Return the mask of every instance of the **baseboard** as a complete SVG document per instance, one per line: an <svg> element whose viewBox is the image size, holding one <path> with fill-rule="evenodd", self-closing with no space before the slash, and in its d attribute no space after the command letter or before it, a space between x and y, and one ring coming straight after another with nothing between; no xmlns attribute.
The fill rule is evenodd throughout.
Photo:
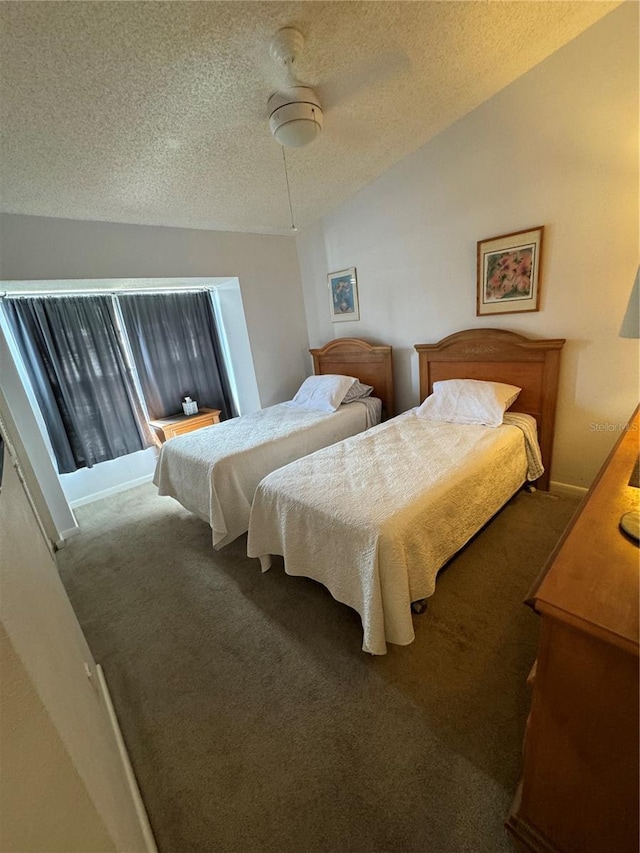
<svg viewBox="0 0 640 853"><path fill-rule="evenodd" d="M138 785L128 754L103 670L100 664L96 664L99 685L116 741L119 754L130 791L144 841L146 853L158 853L157 847Z"/></svg>
<svg viewBox="0 0 640 853"><path fill-rule="evenodd" d="M550 492L558 495L582 498L587 494L588 490L586 487L580 487L555 481L551 481L550 486Z"/></svg>
<svg viewBox="0 0 640 853"><path fill-rule="evenodd" d="M73 509L87 504L130 489L139 485L152 481L154 475L153 472L132 480L114 486L96 493L91 494L73 501L69 502L69 506Z"/></svg>
<svg viewBox="0 0 640 853"><path fill-rule="evenodd" d="M56 550L59 550L65 546L67 540L79 534L80 532L80 528L77 524L75 527L64 530L59 532L59 539L55 542L55 546Z"/></svg>

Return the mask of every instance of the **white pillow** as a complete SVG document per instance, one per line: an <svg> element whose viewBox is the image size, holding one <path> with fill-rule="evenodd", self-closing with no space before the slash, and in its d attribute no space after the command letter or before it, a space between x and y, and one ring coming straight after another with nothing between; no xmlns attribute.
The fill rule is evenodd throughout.
<svg viewBox="0 0 640 853"><path fill-rule="evenodd" d="M298 391L292 400L291 404L302 408L320 411L335 411L342 402L349 389L357 381L355 377L327 374L325 375L311 376L304 380Z"/></svg>
<svg viewBox="0 0 640 853"><path fill-rule="evenodd" d="M343 399L342 403L345 404L371 395L374 389L373 386L367 385L362 383L356 379L352 386L348 390L346 395Z"/></svg>
<svg viewBox="0 0 640 853"><path fill-rule="evenodd" d="M502 383L464 379L453 379L433 383L433 394L426 398L416 412L417 416L427 419L463 424L480 424L496 427L502 424L504 412L515 401L521 390L519 387Z"/></svg>

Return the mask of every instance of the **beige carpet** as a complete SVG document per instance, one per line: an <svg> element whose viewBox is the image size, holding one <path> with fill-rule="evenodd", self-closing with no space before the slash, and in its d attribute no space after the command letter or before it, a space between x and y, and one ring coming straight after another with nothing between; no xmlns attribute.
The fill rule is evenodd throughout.
<svg viewBox="0 0 640 853"><path fill-rule="evenodd" d="M525 679L535 657L538 618L522 601L578 504L574 499L519 493L441 574L427 614L414 617L417 639L410 647L392 647L389 655L375 658L362 653L359 617L311 580L286 576L280 559L265 576L245 554L245 536L218 553L210 548L209 528L149 484L77 510L82 533L58 554L62 578L97 661L103 666L161 853L258 853L390 853L394 851L445 853L494 853L511 850L503 826L518 781L523 733L529 702Z"/></svg>

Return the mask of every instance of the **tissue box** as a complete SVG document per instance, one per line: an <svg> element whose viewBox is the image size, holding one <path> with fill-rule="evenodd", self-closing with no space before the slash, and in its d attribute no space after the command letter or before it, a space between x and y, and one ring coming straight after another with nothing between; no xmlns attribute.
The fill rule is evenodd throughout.
<svg viewBox="0 0 640 853"><path fill-rule="evenodd" d="M191 400L187 402L186 401L182 403L182 407L185 415L192 415L198 413L198 405L196 401Z"/></svg>

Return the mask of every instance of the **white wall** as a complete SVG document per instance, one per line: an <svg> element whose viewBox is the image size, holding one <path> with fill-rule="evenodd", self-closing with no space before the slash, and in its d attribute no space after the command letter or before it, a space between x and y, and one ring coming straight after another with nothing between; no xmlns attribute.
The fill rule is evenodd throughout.
<svg viewBox="0 0 640 853"><path fill-rule="evenodd" d="M0 585L2 592L0 615L0 667L2 683L2 712L0 716L0 751L3 759L0 775L0 849L5 853L44 851L48 853L73 853L153 850L153 843L147 849L148 826L139 819L106 708L101 698L95 664L59 578L56 564L11 461L7 455L0 498ZM91 681L86 677L85 664L90 668Z"/></svg>
<svg viewBox="0 0 640 853"><path fill-rule="evenodd" d="M220 342L224 352L226 363L230 366L229 375L233 397L240 415L260 410L260 398L256 380L241 293L238 280L234 278L216 285L212 292L212 298L220 335Z"/></svg>
<svg viewBox="0 0 640 853"><path fill-rule="evenodd" d="M3 708L0 717L0 746L3 758L3 768L0 774L0 843L3 853L21 853L44 850L48 853L102 853L115 850L113 842L85 787L22 662L5 631L0 624L0 659L3 682ZM73 815L72 821L68 816L71 811Z"/></svg>
<svg viewBox="0 0 640 853"><path fill-rule="evenodd" d="M65 497L72 510L78 507L152 480L158 456L158 450L155 446L97 464L90 468L84 467L67 474L57 475Z"/></svg>
<svg viewBox="0 0 640 853"><path fill-rule="evenodd" d="M321 345L332 337L355 335L394 345L398 411L418 404L417 360L412 344L434 342L455 331L472 327L499 327L536 337L567 338L563 353L552 480L579 486L589 485L618 433L608 427L599 432L593 424L615 425L628 419L638 402L638 342L617 337L638 263L638 6L634 1L619 7L586 32L375 181L297 239L311 346ZM476 241L544 224L540 312L476 318ZM326 274L353 265L357 267L361 321L334 325L329 321Z"/></svg>

